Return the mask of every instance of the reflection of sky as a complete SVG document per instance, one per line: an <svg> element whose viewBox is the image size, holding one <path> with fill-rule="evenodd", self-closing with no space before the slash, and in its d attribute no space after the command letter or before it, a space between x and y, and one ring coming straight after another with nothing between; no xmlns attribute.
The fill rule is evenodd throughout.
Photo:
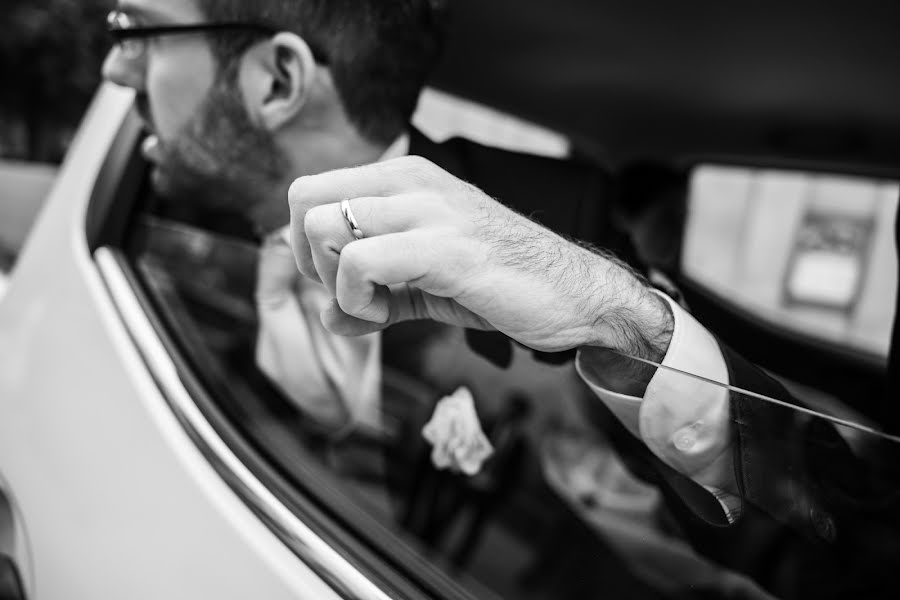
<svg viewBox="0 0 900 600"><path fill-rule="evenodd" d="M433 89L427 88L422 94L412 123L434 140L441 141L458 136L490 146L545 156L561 158L570 154L569 141L563 136L555 132L480 104Z"/></svg>
<svg viewBox="0 0 900 600"><path fill-rule="evenodd" d="M683 257L684 271L697 281L778 324L886 356L896 293L897 261L893 237L894 216L897 209L898 185L849 177L810 175L795 172L754 170L726 167L703 167L693 177ZM833 244L824 252L798 251L798 234L805 229L817 230L811 221L830 220L835 228L870 222L873 227L871 245L860 253L863 260L840 258ZM811 305L817 301L827 304L843 304L855 292L858 279L862 282L858 300L848 312ZM787 305L784 298L792 296L805 302ZM824 225L812 236L823 235Z"/></svg>

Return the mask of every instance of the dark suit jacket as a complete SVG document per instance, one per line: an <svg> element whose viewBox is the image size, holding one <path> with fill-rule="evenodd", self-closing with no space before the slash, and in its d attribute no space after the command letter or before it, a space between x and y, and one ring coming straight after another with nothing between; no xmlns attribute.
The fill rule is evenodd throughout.
<svg viewBox="0 0 900 600"><path fill-rule="evenodd" d="M900 444L880 439L870 434L856 435L856 443L851 447L847 440L855 438L852 430L742 395L732 394L733 417L737 442L734 455L736 472L746 505L777 520L814 543L797 545L796 559L814 572L817 581L803 581L803 574L796 574L793 578L808 592L814 584L826 582L819 595L844 596L853 592L873 596L894 597L900 576L896 571L900 565ZM880 427L895 434L898 430L898 406L900 399L900 297L898 299L884 396L859 399L875 408L872 412L880 416ZM731 382L735 386L800 405L782 386L727 347L723 347ZM900 246L900 222L900 218L895 224L898 250Z"/></svg>
<svg viewBox="0 0 900 600"><path fill-rule="evenodd" d="M618 242L623 236L613 228L607 212L606 200L610 193L610 177L602 170L582 162L542 157L489 147L461 138L453 138L441 143L434 143L418 130L411 130L409 154L425 157L453 175L476 186L502 203L560 233L578 239L591 241L601 237L615 235Z"/></svg>
<svg viewBox="0 0 900 600"><path fill-rule="evenodd" d="M742 501L742 518L730 525L720 505L707 491L660 460L616 420L600 401L588 406L592 419L605 430L633 472L659 486L673 515L694 547L717 562L748 575L780 598L894 598L900 579L900 444L864 434L841 436L839 425L742 394L730 393L734 470ZM720 342L732 385L794 405L803 406L781 384ZM895 318L886 392L883 398L863 398L867 403L881 403L875 413L883 416L881 426L896 433L900 400L900 319ZM900 220L897 222L897 245L900 249Z"/></svg>

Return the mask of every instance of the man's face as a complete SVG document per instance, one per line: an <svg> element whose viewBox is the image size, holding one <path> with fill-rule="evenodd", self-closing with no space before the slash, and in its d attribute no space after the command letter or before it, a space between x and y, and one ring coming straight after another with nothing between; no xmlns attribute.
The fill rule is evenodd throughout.
<svg viewBox="0 0 900 600"><path fill-rule="evenodd" d="M153 165L152 181L158 192L168 198L189 201L201 207L237 212L245 216L253 210L253 204L263 202L264 191L283 175L282 160L269 133L253 125L248 116L235 77L220 69L206 36L200 32L148 38L138 56L130 54L120 48L113 49L104 66L104 77L116 83L136 90L136 107L150 134L143 145L143 154ZM202 23L208 21L192 0L121 0L118 7L139 26Z"/></svg>

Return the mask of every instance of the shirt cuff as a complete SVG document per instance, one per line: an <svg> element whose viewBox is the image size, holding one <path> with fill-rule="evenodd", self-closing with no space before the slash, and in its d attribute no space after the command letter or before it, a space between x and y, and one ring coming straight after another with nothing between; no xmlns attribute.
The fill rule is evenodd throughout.
<svg viewBox="0 0 900 600"><path fill-rule="evenodd" d="M591 375L592 367L579 351L575 361L578 373L591 389L630 432L645 443L660 459L712 492L722 505L730 522L736 518L740 505L735 485L731 444L730 414L727 367L716 339L688 313L668 296L656 291L671 307L674 324L672 339L661 365L669 368L658 368L648 384L643 398L627 395L602 387Z"/></svg>
<svg viewBox="0 0 900 600"><path fill-rule="evenodd" d="M729 524L734 524L741 515L742 507L741 499L739 495L725 491L715 487L709 486L702 486L716 498L723 510Z"/></svg>

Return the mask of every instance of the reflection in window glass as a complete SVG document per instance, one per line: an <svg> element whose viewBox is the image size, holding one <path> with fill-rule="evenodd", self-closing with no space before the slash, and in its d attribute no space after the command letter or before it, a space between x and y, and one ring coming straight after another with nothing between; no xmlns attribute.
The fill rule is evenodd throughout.
<svg viewBox="0 0 900 600"><path fill-rule="evenodd" d="M897 258L893 238L893 226L898 200L897 183L851 177L784 171L715 166L705 166L694 170L690 187L688 213L682 256L682 271L692 279L771 322L839 344L886 356L890 340L890 328L896 297Z"/></svg>
<svg viewBox="0 0 900 600"><path fill-rule="evenodd" d="M729 352L729 389L716 382L665 369L657 371L657 394L641 402L623 397L615 411L584 384L571 364L551 366L522 348L514 347L512 365L503 370L471 351L461 330L423 322L393 327L382 336L380 395L365 408L377 418L335 424L299 402L259 370L256 349L261 317L256 302L260 249L257 239L230 234L222 223L181 222L164 217L151 202L132 222L126 252L165 327L218 407L291 486L312 499L361 542L418 582L432 575L454 582L463 597L520 599L773 597L878 597L890 592L891 564L899 552L897 443L858 422L845 422L811 411L775 381ZM440 400L461 387L470 390L483 431L495 451L476 475L436 468L433 452L421 433ZM826 230L812 219L803 248L857 248L857 229ZM297 370L326 358L313 352L288 357ZM826 304L798 284L794 304ZM642 371L621 356L608 366L626 373Z"/></svg>
<svg viewBox="0 0 900 600"><path fill-rule="evenodd" d="M412 120L414 125L435 141L441 141L458 136L490 146L514 151L543 156L562 158L569 155L570 147L568 139L555 132L478 103L431 88L426 88L423 92Z"/></svg>
<svg viewBox="0 0 900 600"><path fill-rule="evenodd" d="M168 327L223 412L303 491L318 496L328 506L341 506L348 501L368 520L375 520L390 535L370 541L387 553L401 543L430 561L476 598L512 598L659 597L660 591L684 593L698 580L725 581L735 577L692 551L655 485L646 481L616 451L610 439L585 411L597 403L569 365L553 366L535 361L529 352L517 348L510 370L497 368L468 349L461 331L416 323L385 335L382 396L378 407L382 428L358 427L333 431L297 409L256 367L253 350L257 325L253 296L257 251L255 244L147 215L137 221L131 234L130 253L137 272ZM484 430L495 452L475 477L436 469L421 432L439 399L464 385L472 392ZM669 570L685 571L676 578ZM667 565L663 572L651 565Z"/></svg>
<svg viewBox="0 0 900 600"><path fill-rule="evenodd" d="M759 597L755 585L780 598L892 597L896 592L896 559L900 550L900 437L880 431L881 426L895 432L897 415L891 398L854 398L856 402L883 405L885 422L876 425L812 409L775 380L727 348L722 350L728 364L726 377L731 387L681 371L659 366L640 410L616 410L615 421L604 426L626 463L663 491L663 500L693 552L714 558L715 562L751 576L752 582L733 580L738 597ZM638 557L633 564L646 567L645 580L654 579L678 562L649 565ZM691 580L702 588L703 572L688 565L668 582ZM710 587L722 594L722 578Z"/></svg>

